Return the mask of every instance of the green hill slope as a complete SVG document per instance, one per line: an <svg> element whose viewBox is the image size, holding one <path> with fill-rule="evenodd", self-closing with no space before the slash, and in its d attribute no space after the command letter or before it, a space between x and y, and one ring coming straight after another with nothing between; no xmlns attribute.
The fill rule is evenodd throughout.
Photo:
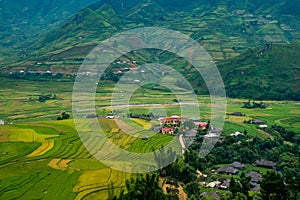
<svg viewBox="0 0 300 200"><path fill-rule="evenodd" d="M279 99L277 100L287 99L300 100L300 43L292 43L294 44L280 45L267 45L263 47L249 50L240 56L218 64L219 70L221 71L226 87L227 95L231 97L247 98L252 99Z"/></svg>
<svg viewBox="0 0 300 200"><path fill-rule="evenodd" d="M19 60L5 67L4 74L16 70L49 70L62 73L75 73L87 54L96 46L98 42L108 38L115 33L133 28L153 26L167 28L179 31L190 36L201 44L218 64L226 84L228 95L232 97L238 97L262 99L266 98L277 99L297 99L299 92L297 84L299 62L294 54L298 55L298 43L294 43L300 40L300 14L295 8L299 7L298 1L274 0L265 0L258 2L251 0L216 0L212 1L198 0L183 1L159 0L124 0L120 1L112 0L102 0L78 12L58 28L53 29L41 37L35 37L31 44L22 55ZM165 53L163 59L165 64L170 64L187 76L199 91L205 91L205 84L198 80L188 65ZM133 55L125 55L126 59L138 60L139 64L153 61L158 53L142 51ZM260 54L261 48L255 48L266 44L274 44ZM290 53L279 54L283 49Z"/></svg>

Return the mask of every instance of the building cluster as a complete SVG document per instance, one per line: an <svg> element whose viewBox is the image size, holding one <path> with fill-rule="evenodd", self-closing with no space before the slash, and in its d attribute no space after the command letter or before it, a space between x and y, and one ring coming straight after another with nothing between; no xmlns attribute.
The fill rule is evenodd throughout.
<svg viewBox="0 0 300 200"><path fill-rule="evenodd" d="M198 130L196 129L202 129L202 130L206 129L207 123L208 122L201 122L199 118L182 118L176 115L174 115L169 117L163 118L159 118L161 129L162 134L176 134L176 133L180 128L184 129L188 129L188 128L183 126L184 124L184 122L192 122L194 126L195 127L191 130L188 131Z"/></svg>

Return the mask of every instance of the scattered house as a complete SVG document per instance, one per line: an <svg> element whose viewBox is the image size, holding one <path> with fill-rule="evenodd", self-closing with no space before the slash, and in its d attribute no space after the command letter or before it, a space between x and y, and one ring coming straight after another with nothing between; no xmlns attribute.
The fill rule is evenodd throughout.
<svg viewBox="0 0 300 200"><path fill-rule="evenodd" d="M172 116L168 118L161 118L160 120L160 124L164 126L166 126L170 125L174 128L175 127L179 127L182 121L182 118L181 118L177 116Z"/></svg>
<svg viewBox="0 0 300 200"><path fill-rule="evenodd" d="M149 120L153 119L153 117L152 119L150 115L140 114L130 114L129 117L132 118L136 118L140 119Z"/></svg>
<svg viewBox="0 0 300 200"><path fill-rule="evenodd" d="M187 120L194 122L200 122L200 118L194 117L190 118Z"/></svg>
<svg viewBox="0 0 300 200"><path fill-rule="evenodd" d="M251 177L251 183L254 185L258 184L258 181L259 183L262 179L262 175L260 173L253 171L252 171L247 174L246 175L246 176Z"/></svg>
<svg viewBox="0 0 300 200"><path fill-rule="evenodd" d="M222 131L222 129L218 128L213 128L207 132L209 133L203 136L206 138L212 138L219 137L221 135Z"/></svg>
<svg viewBox="0 0 300 200"><path fill-rule="evenodd" d="M254 167L255 166L266 168L274 169L276 167L276 163L275 162L261 159L262 160L258 160L253 163Z"/></svg>
<svg viewBox="0 0 300 200"><path fill-rule="evenodd" d="M108 119L114 119L116 117L113 115L109 115L105 117Z"/></svg>
<svg viewBox="0 0 300 200"><path fill-rule="evenodd" d="M140 83L142 81L139 80L135 80L132 82L136 83Z"/></svg>
<svg viewBox="0 0 300 200"><path fill-rule="evenodd" d="M219 187L219 189L227 190L229 187L230 183L230 179L226 179Z"/></svg>
<svg viewBox="0 0 300 200"><path fill-rule="evenodd" d="M85 118L89 119L93 118L97 118L97 115L93 114L88 114Z"/></svg>
<svg viewBox="0 0 300 200"><path fill-rule="evenodd" d="M195 126L200 129L205 130L207 125L207 122L194 122Z"/></svg>
<svg viewBox="0 0 300 200"><path fill-rule="evenodd" d="M222 197L216 192L204 192L200 194L199 198L200 200L206 198L207 197L216 199L220 199Z"/></svg>
<svg viewBox="0 0 300 200"><path fill-rule="evenodd" d="M219 181L214 181L209 183L205 186L208 187L214 188L217 187L222 183Z"/></svg>
<svg viewBox="0 0 300 200"><path fill-rule="evenodd" d="M186 138L195 138L197 134L197 131L193 129L191 130L186 132L183 136Z"/></svg>
<svg viewBox="0 0 300 200"><path fill-rule="evenodd" d="M227 174L230 175L228 174L232 175L236 175L237 174L239 170L231 166L224 166L218 169L219 174L220 173Z"/></svg>
<svg viewBox="0 0 300 200"><path fill-rule="evenodd" d="M174 129L172 128L162 128L162 134L174 134Z"/></svg>
<svg viewBox="0 0 300 200"><path fill-rule="evenodd" d="M145 136L141 139L143 140L147 140L150 139L146 136Z"/></svg>
<svg viewBox="0 0 300 200"><path fill-rule="evenodd" d="M252 122L250 123L255 124L264 124L265 122L261 120L255 119L250 121Z"/></svg>
<svg viewBox="0 0 300 200"><path fill-rule="evenodd" d="M209 133L203 136L206 138L215 138L220 136L214 133L209 132Z"/></svg>
<svg viewBox="0 0 300 200"><path fill-rule="evenodd" d="M255 186L254 184L254 188L251 188L251 192L252 191L256 193L258 193L260 189L260 184L256 184Z"/></svg>
<svg viewBox="0 0 300 200"><path fill-rule="evenodd" d="M244 116L243 113L239 112L234 112L232 113L231 114L231 115L236 116Z"/></svg>
<svg viewBox="0 0 300 200"><path fill-rule="evenodd" d="M259 125L259 128L263 129L268 127L268 126L264 124L265 125Z"/></svg>
<svg viewBox="0 0 300 200"><path fill-rule="evenodd" d="M211 128L209 132L214 133L220 135L221 135L222 131L222 129L220 128Z"/></svg>
<svg viewBox="0 0 300 200"><path fill-rule="evenodd" d="M0 125L4 125L5 123L5 121L1 120L0 121Z"/></svg>
<svg viewBox="0 0 300 200"><path fill-rule="evenodd" d="M231 166L237 169L244 169L245 168L245 164L243 164L239 162L234 162L229 166Z"/></svg>
<svg viewBox="0 0 300 200"><path fill-rule="evenodd" d="M244 135L244 134L238 131L229 135L235 137L239 135Z"/></svg>

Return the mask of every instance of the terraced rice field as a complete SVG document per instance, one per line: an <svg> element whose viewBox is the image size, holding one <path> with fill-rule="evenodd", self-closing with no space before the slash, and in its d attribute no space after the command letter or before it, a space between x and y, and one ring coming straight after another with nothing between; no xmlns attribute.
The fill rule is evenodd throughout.
<svg viewBox="0 0 300 200"><path fill-rule="evenodd" d="M64 121L45 121L12 125L1 126L0 139L0 199L14 199L18 198L27 199L106 199L109 194L108 190L112 182L117 194L125 187L125 180L135 175L112 169L101 163L92 156L83 145L76 131L72 120L66 120ZM156 135L147 141L144 141L140 138L129 135L122 131L114 120L104 119L98 121L107 133L108 138L117 145L127 150L138 152L150 152L152 148L159 148L173 139L169 136ZM141 128L150 127L145 121L138 120L133 123ZM92 146L100 141L91 140L88 135L81 140L86 141ZM130 128L131 133L135 135L143 134L143 132L137 131L133 128ZM83 128L89 129L90 123L87 119ZM120 120L126 125L125 121Z"/></svg>

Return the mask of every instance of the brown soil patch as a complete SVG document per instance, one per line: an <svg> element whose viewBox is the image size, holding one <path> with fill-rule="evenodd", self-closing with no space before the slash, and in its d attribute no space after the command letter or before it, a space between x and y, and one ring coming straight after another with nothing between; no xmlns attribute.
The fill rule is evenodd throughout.
<svg viewBox="0 0 300 200"><path fill-rule="evenodd" d="M182 185L181 187L180 183L178 188L175 188L179 190L179 195L178 193L179 199L180 200L186 200L188 199L187 195L184 191ZM166 181L164 180L166 179L160 178L159 184L162 185L163 192L166 194L168 194L167 191L167 189L165 188L170 187L175 187L175 186L167 184L162 184Z"/></svg>
<svg viewBox="0 0 300 200"><path fill-rule="evenodd" d="M124 132L129 132L134 130L134 128L128 125L128 124L121 120L117 119L115 119L116 124L118 124L119 128Z"/></svg>
<svg viewBox="0 0 300 200"><path fill-rule="evenodd" d="M6 130L0 130L0 142L6 142L10 141L8 140L8 136L9 132Z"/></svg>

